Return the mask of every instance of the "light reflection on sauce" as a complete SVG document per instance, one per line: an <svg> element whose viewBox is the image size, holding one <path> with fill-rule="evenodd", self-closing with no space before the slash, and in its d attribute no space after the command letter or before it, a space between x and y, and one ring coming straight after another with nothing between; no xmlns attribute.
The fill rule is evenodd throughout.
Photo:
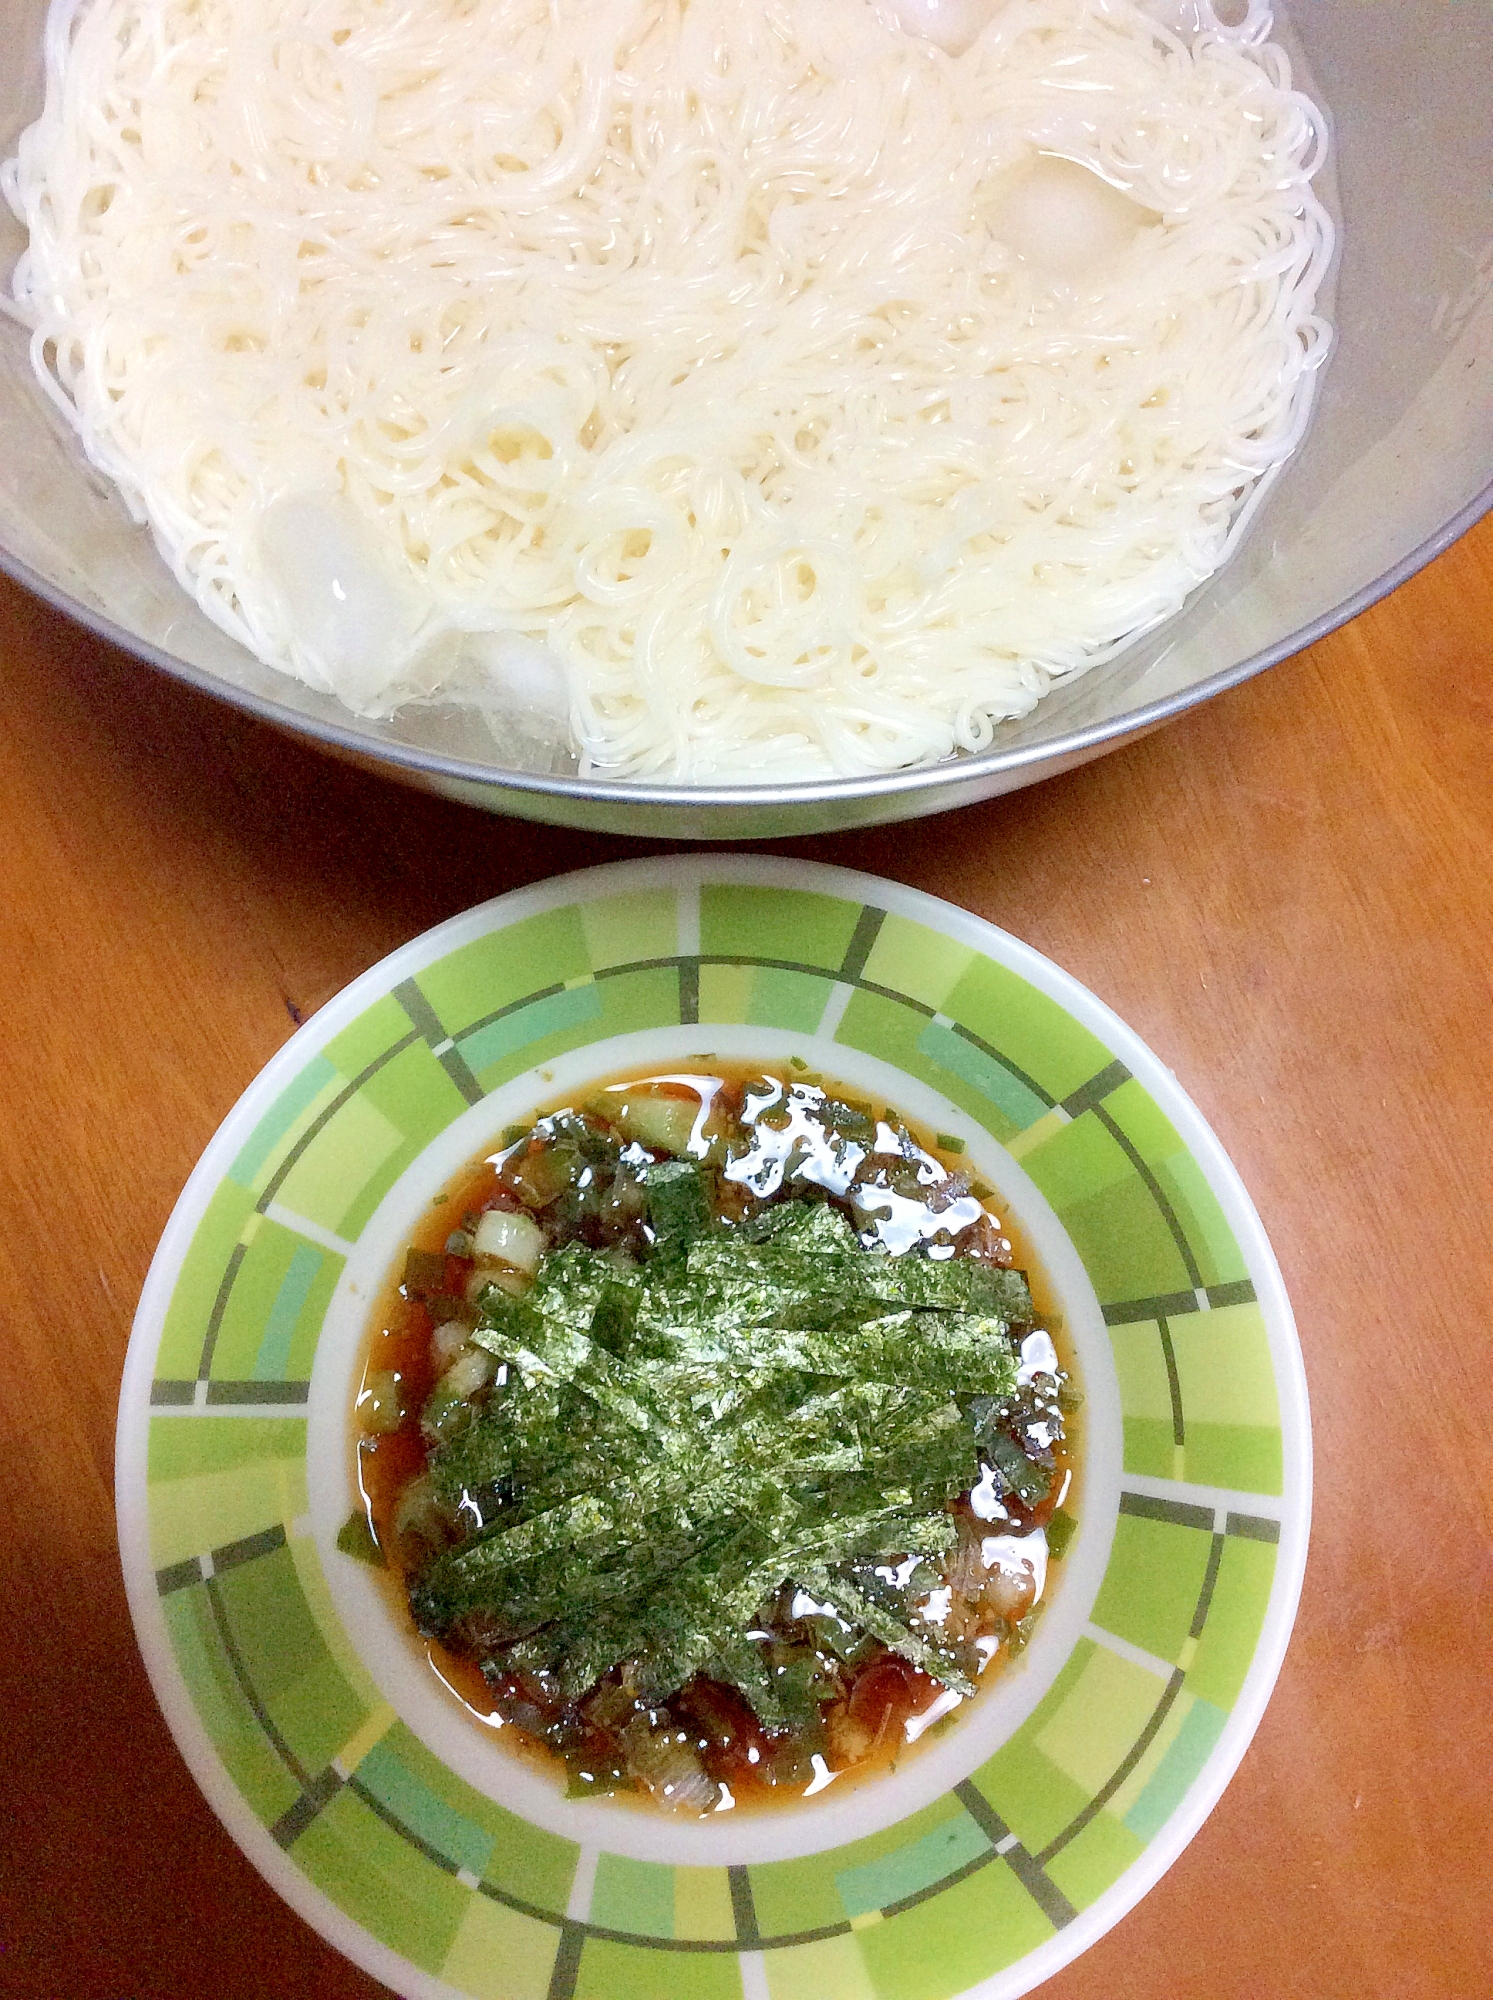
<svg viewBox="0 0 1493 2000"><path fill-rule="evenodd" d="M875 1137L869 1147L826 1130L814 1114L823 1093L815 1084L766 1079L766 1088L747 1097L747 1112L753 1116L752 1143L746 1154L725 1163L723 1177L747 1188L761 1200L778 1194L788 1180L808 1182L851 1204L864 1240L872 1237L895 1255L921 1244L933 1245L933 1254L952 1255L952 1243L938 1244L934 1239L952 1236L989 1213L972 1193L937 1208L886 1186L864 1185L867 1162L904 1163L920 1185L932 1188L947 1178L949 1166L884 1120L875 1121Z"/></svg>

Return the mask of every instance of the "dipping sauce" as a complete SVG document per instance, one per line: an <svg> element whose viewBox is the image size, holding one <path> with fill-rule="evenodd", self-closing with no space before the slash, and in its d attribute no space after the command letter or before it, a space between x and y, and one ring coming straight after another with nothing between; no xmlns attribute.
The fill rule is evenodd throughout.
<svg viewBox="0 0 1493 2000"><path fill-rule="evenodd" d="M950 1135L917 1133L893 1107L863 1101L799 1067L730 1066L707 1059L676 1072L619 1078L504 1134L502 1148L438 1197L379 1306L354 1414L363 1512L348 1523L342 1546L386 1565L443 1680L520 1752L559 1765L573 1796L618 1792L692 1815L797 1798L887 1765L967 1701L1029 1638L1053 1562L1070 1538L1072 1381L1007 1230Z"/></svg>

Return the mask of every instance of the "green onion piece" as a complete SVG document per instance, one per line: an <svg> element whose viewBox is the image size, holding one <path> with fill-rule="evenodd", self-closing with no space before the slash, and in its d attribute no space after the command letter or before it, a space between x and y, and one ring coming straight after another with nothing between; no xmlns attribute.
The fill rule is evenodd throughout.
<svg viewBox="0 0 1493 2000"><path fill-rule="evenodd" d="M996 1469L1009 1488L1015 1492L1026 1506L1035 1506L1045 1499L1051 1487L1051 1478L1046 1470L1029 1459L1016 1441L1003 1431L997 1431L981 1440L982 1448L987 1459Z"/></svg>
<svg viewBox="0 0 1493 2000"><path fill-rule="evenodd" d="M398 1374L389 1370L371 1370L366 1374L356 1405L357 1415L364 1433L378 1435L392 1433L400 1427L406 1412Z"/></svg>
<svg viewBox="0 0 1493 2000"><path fill-rule="evenodd" d="M1055 1560L1063 1556L1077 1530L1078 1522L1059 1507L1051 1517L1046 1528L1046 1538L1049 1557Z"/></svg>
<svg viewBox="0 0 1493 2000"><path fill-rule="evenodd" d="M693 1134L701 1112L701 1100L654 1092L642 1092L626 1096L608 1105L608 1113L625 1136L652 1150L664 1152L677 1157L688 1155Z"/></svg>
<svg viewBox="0 0 1493 2000"><path fill-rule="evenodd" d="M1008 1642L1009 1652L1013 1657L1022 1651L1031 1640L1039 1617L1046 1605L1040 1600L1018 1623L1011 1627Z"/></svg>
<svg viewBox="0 0 1493 2000"><path fill-rule="evenodd" d="M826 1097L818 1109L818 1117L829 1131L851 1141L869 1146L875 1141L876 1127L870 1104Z"/></svg>
<svg viewBox="0 0 1493 2000"><path fill-rule="evenodd" d="M571 1800L594 1798L608 1795L631 1787L631 1777L625 1764L619 1761L610 1761L603 1766L582 1765L576 1761L576 1752L567 1757L568 1777L565 1796Z"/></svg>
<svg viewBox="0 0 1493 2000"><path fill-rule="evenodd" d="M412 1248L407 1252L402 1277L402 1286L409 1293L418 1297L441 1288L445 1285L446 1266L444 1254L429 1252Z"/></svg>
<svg viewBox="0 0 1493 2000"><path fill-rule="evenodd" d="M957 1154L965 1152L965 1142L961 1137L940 1131L936 1136L936 1145L940 1150Z"/></svg>
<svg viewBox="0 0 1493 2000"><path fill-rule="evenodd" d="M531 1209L544 1208L557 1198L580 1177L585 1165L578 1152L567 1147L552 1145L517 1162L503 1171L522 1202Z"/></svg>
<svg viewBox="0 0 1493 2000"><path fill-rule="evenodd" d="M360 1509L354 1509L336 1536L336 1546L342 1553L371 1567L382 1568L386 1566L384 1554L374 1535L365 1513Z"/></svg>

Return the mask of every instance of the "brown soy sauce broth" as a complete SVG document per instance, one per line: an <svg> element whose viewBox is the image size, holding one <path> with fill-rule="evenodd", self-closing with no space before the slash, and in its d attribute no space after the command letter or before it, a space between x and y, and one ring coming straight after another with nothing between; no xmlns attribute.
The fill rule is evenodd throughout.
<svg viewBox="0 0 1493 2000"><path fill-rule="evenodd" d="M390 1271L373 1312L361 1383L380 1375L397 1377L405 1414L395 1429L369 1436L353 1425L357 1488L387 1566L384 1575L396 1616L447 1689L513 1753L566 1783L567 1762L519 1721L533 1684L490 1682L477 1662L413 1631L395 1524L404 1490L424 1471L429 1454L419 1415L441 1372L431 1349L432 1311L403 1281L409 1251L427 1258L443 1295L464 1296L473 1262L446 1247L492 1205L515 1205L496 1150L461 1173L436 1195ZM822 1753L785 1770L782 1749L737 1690L697 1676L664 1704L667 1718L696 1743L710 1773L734 1808L781 1806L834 1785L837 1791L887 1771L970 1709L1023 1644L948 1572L951 1619L992 1627L974 1698L962 1697L876 1640L843 1678L843 1692L831 1711ZM1038 1327L1050 1336L1061 1371L1076 1386L1074 1358L1050 1284L1022 1233L956 1151L895 1106L874 1103L874 1116L895 1122L946 1175L963 1177L969 1190L954 1204L915 1215L907 1198L878 1204L891 1249L904 1249L939 1216L980 1237L985 1255L1026 1273ZM1038 1579L1036 1596L1014 1583L1005 1588L1007 1614L1022 1610L1027 1628L1053 1592L1045 1530L1074 1491L1079 1450L1076 1395L1065 1409L1063 1437L1051 1444L1052 1478L1046 1498L1029 1507L1009 1487L999 1493L998 1520L977 1518L990 1507L989 1478L954 1504L962 1539L944 1561L968 1579L975 1571L970 1550L997 1536L1009 1558L1029 1539ZM717 1106L734 1116L752 1084L772 1079L790 1099L795 1084L863 1104L865 1095L797 1065L735 1062L695 1057L672 1069L626 1069L542 1103L527 1124L634 1089L701 1102L709 1087ZM740 1181L722 1183L721 1213L728 1222L757 1203ZM647 1792L621 1788L617 1800L655 1810ZM599 1774L608 1766L607 1744L599 1731L595 1761ZM764 1182L785 1195L803 1190L774 1182L770 1160ZM802 1136L802 1121L789 1117L785 1137ZM825 1187L837 1206L847 1207L841 1190ZM709 1099L694 1128L706 1128Z"/></svg>

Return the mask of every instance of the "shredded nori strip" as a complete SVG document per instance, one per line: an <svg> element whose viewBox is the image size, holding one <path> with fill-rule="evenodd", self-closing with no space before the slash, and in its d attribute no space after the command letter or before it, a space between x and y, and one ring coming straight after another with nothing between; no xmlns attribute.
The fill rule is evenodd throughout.
<svg viewBox="0 0 1493 2000"><path fill-rule="evenodd" d="M460 1435L435 1447L428 1464L433 1492L464 1531L412 1578L414 1619L427 1636L482 1630L485 1669L551 1676L569 1701L614 1671L637 1698L661 1704L700 1672L736 1687L770 1731L815 1717L824 1692L800 1665L789 1672L752 1620L787 1585L804 1589L849 1631L877 1639L950 1687L971 1691L958 1658L912 1618L913 1585L891 1586L879 1564L944 1553L957 1536L951 1505L992 1462L1024 1498L1047 1478L994 1421L1017 1391L1020 1336L1034 1321L1023 1275L978 1261L866 1248L838 1209L820 1200L782 1200L729 1230L714 1223L708 1169L673 1158L643 1167L647 1254L644 1263L573 1240L546 1256L522 1301L489 1288L473 1338L507 1367L506 1382ZM850 1106L841 1123L857 1132L864 1114Z"/></svg>

